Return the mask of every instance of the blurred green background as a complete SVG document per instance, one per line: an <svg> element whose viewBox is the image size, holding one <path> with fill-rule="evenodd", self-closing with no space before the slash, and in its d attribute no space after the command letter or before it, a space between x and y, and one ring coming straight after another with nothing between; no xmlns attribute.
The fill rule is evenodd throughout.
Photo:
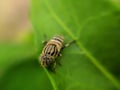
<svg viewBox="0 0 120 90"><path fill-rule="evenodd" d="M120 90L120 0L1 0L0 3L0 90ZM57 65L55 74L44 69L43 69L38 61L39 56L43 47L42 41L44 40L44 35L47 35L48 39L58 34L63 35L66 43L72 40L76 40L76 42L63 50L62 57L56 58L61 60L62 66Z"/></svg>

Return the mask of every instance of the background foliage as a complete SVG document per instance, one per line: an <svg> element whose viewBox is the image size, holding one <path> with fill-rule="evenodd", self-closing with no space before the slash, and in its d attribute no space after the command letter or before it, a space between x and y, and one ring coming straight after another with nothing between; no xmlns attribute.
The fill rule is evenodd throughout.
<svg viewBox="0 0 120 90"><path fill-rule="evenodd" d="M42 89L43 90L74 90L72 89L79 90L120 90L120 65L119 67L120 61L120 39L119 41L120 35L120 12L119 1L107 0L58 0L31 0L31 12L30 16L31 20L34 30L34 41L32 39L28 39L31 40L25 44L14 46L15 47L13 50L13 46L10 45L6 47L1 45L0 58L0 68L2 73L0 74L1 78L0 83L1 90L34 90L32 89L38 90ZM62 65L61 67L57 65L56 74L51 73L46 70L42 69L37 59L43 47L42 43L41 43L44 39L44 33L50 38L57 34L63 35L65 38L65 42L69 42L71 40L76 40L76 42L69 47L64 49L63 53L62 51L63 56L57 59L61 60ZM35 42L35 47L32 43ZM33 50L36 49L37 53Z"/></svg>

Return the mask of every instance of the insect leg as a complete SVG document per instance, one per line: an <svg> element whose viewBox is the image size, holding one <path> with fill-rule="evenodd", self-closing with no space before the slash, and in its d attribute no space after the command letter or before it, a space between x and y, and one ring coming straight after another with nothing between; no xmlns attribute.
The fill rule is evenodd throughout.
<svg viewBox="0 0 120 90"><path fill-rule="evenodd" d="M57 55L61 57L63 55L60 53Z"/></svg>
<svg viewBox="0 0 120 90"><path fill-rule="evenodd" d="M56 61L59 66L62 66L61 62L61 58L62 54L60 53L59 52L58 57L59 57Z"/></svg>
<svg viewBox="0 0 120 90"><path fill-rule="evenodd" d="M75 40L73 40L69 42L62 47L62 49L63 49L69 46L73 43L75 43Z"/></svg>
<svg viewBox="0 0 120 90"><path fill-rule="evenodd" d="M44 34L44 41L41 42L45 45L46 45L48 41L47 40L47 36L48 35Z"/></svg>
<svg viewBox="0 0 120 90"><path fill-rule="evenodd" d="M58 64L59 66L63 66L62 65L60 61L59 59Z"/></svg>
<svg viewBox="0 0 120 90"><path fill-rule="evenodd" d="M52 71L53 72L55 73L56 66L56 62L54 62L52 68L51 67Z"/></svg>
<svg viewBox="0 0 120 90"><path fill-rule="evenodd" d="M42 41L42 42L45 46L47 43L47 41Z"/></svg>

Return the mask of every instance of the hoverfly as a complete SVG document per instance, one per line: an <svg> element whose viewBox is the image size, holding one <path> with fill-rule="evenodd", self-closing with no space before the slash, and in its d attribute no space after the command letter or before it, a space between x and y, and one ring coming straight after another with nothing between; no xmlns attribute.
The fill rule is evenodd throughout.
<svg viewBox="0 0 120 90"><path fill-rule="evenodd" d="M48 41L45 41L44 43L45 45L39 58L41 65L41 66L49 69L53 71L55 71L56 65L56 58L59 56L61 56L61 50L66 47L70 45L73 41L67 44L64 44L64 37L59 35L57 35L55 36Z"/></svg>

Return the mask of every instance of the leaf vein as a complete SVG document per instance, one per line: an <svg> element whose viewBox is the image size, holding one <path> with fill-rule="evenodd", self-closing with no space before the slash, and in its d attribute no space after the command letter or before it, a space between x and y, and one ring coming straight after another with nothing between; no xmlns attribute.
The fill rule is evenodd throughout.
<svg viewBox="0 0 120 90"><path fill-rule="evenodd" d="M58 90L57 86L54 79L52 77L46 69L44 68L45 71L52 85L54 90Z"/></svg>
<svg viewBox="0 0 120 90"><path fill-rule="evenodd" d="M44 0L46 5L48 8L48 9L50 12L52 16L56 21L57 23L58 21L58 23L63 29L64 30L68 33L71 37L72 38L77 41L76 42L76 43L80 49L84 50L83 51L92 63L101 71L104 76L105 74L105 77L109 79L114 85L116 88L120 89L120 87L119 83L115 77L106 69L104 69L106 68L102 66L94 56L92 56L92 54L86 50L84 46L80 43L75 35L73 35L73 33L71 31L64 23L57 15L52 8L47 0Z"/></svg>
<svg viewBox="0 0 120 90"><path fill-rule="evenodd" d="M86 25L87 27L87 23L88 24L94 20L97 20L105 16L112 14L112 12L110 11L106 12L101 12L99 15L95 16L91 16L87 18L87 19L82 22L80 28L77 33L79 34L76 36L80 37L80 33L83 29Z"/></svg>

